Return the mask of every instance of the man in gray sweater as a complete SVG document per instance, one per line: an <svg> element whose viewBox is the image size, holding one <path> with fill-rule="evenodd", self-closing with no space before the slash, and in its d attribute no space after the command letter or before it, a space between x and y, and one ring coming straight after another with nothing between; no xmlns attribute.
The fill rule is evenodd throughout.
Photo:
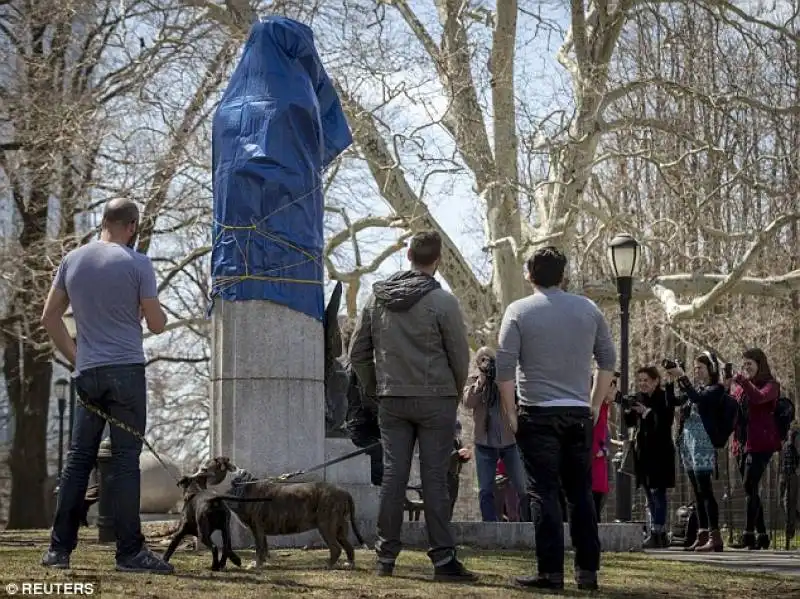
<svg viewBox="0 0 800 599"><path fill-rule="evenodd" d="M534 287L534 294L510 304L505 313L501 327L497 357L497 378L504 413L516 435L528 479L528 491L531 497L535 527L538 575L516 578L519 585L536 588L561 589L564 585L564 548L562 511L559 495L562 484L571 509L570 524L575 550L575 575L578 588L596 590L600 556L598 526L591 493L591 452L594 420L613 377L616 354L608 324L598 307L588 298L568 293L561 289L567 258L555 247L545 247L537 251L527 262L528 277ZM593 356L599 368L590 391ZM515 373L519 396L519 408L515 411Z"/></svg>

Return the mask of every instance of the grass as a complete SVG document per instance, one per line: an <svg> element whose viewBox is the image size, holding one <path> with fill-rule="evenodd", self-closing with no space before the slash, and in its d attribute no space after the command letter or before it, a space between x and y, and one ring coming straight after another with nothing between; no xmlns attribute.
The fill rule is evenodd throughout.
<svg viewBox="0 0 800 599"><path fill-rule="evenodd" d="M262 572L239 569L229 563L227 572L210 572L209 552L177 551L172 560L177 572L170 576L123 574L113 571L114 546L96 544L96 529L82 529L80 543L72 558L73 570L62 572L44 570L38 563L47 543L47 531L16 531L0 533L0 563L2 567L2 588L9 582L56 582L84 576L100 576L102 596L134 599L217 597L227 599L296 597L366 599L435 598L455 597L462 599L547 597L552 595L513 588L512 576L533 572L534 562L530 553L497 551L487 552L459 550L467 567L481 574L481 580L472 586L432 583L430 562L423 551L403 551L393 578L377 578L372 572L374 553L358 550L355 571L335 570L329 571L324 568L327 550L272 550L270 566ZM730 597L737 599L773 596L800 596L800 579L775 575L759 574L651 559L645 554L604 554L600 581L602 590L595 597L639 599L672 598L676 599ZM586 596L569 583L564 596ZM253 551L239 551L245 565L253 558ZM151 546L160 551L165 549L152 540Z"/></svg>

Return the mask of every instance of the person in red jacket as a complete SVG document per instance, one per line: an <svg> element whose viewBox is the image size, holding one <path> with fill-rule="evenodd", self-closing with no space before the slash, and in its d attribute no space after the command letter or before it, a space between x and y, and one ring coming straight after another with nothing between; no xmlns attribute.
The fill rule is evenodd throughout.
<svg viewBox="0 0 800 599"><path fill-rule="evenodd" d="M592 493L598 522L600 522L606 496L609 492L609 467L608 463L609 443L614 442L610 439L608 427L608 418L610 406L614 401L617 394L619 377L619 373L615 372L608 392L600 408L599 417L593 428L592 471Z"/></svg>
<svg viewBox="0 0 800 599"><path fill-rule="evenodd" d="M736 548L767 549L771 543L767 533L763 508L759 492L760 481L773 455L781 446L774 415L781 388L772 375L766 355L760 348L750 348L743 353L742 371L726 382L730 386L731 394L741 406L739 423L732 440L732 448L738 464L746 496L746 523L741 542L733 546Z"/></svg>

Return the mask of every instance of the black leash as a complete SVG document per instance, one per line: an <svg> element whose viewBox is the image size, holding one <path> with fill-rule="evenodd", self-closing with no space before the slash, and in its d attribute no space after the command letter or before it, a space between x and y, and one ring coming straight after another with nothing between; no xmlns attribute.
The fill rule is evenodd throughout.
<svg viewBox="0 0 800 599"><path fill-rule="evenodd" d="M129 433L142 442L154 456L165 471L178 482L177 478L173 476L168 467L164 461L153 447L139 431L108 414L98 407L86 402L78 396L77 400L83 407L109 423ZM246 482L241 484L253 484L266 481L277 482L282 482L301 475L313 472L350 459L366 452L380 445L379 441L373 444L328 461L310 468L280 475L278 477L261 479Z"/></svg>
<svg viewBox="0 0 800 599"><path fill-rule="evenodd" d="M365 453L370 450L381 445L380 440L368 446L351 452L310 468L289 473L283 474L275 478L269 478L253 480L240 483L241 484L254 484L267 481L278 482L282 482L295 477L313 472L353 458Z"/></svg>

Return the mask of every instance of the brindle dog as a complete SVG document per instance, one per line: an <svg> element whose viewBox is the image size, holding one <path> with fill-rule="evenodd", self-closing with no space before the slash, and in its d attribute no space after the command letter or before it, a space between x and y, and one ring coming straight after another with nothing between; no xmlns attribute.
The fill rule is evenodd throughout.
<svg viewBox="0 0 800 599"><path fill-rule="evenodd" d="M259 498L272 499L267 503L241 503L233 501L227 502L237 516L253 535L256 549L255 568L262 568L269 555L267 539L268 535L282 535L302 533L316 528L327 545L330 552L328 567L332 568L340 558L343 548L347 556L346 568L354 568L355 555L353 546L348 538L350 524L359 543L363 546L364 542L356 524L354 502L350 493L329 483L321 482L303 482L297 483L262 481L250 484L256 477L245 470L238 468L226 457L217 457L207 461L194 476L215 484L221 483L228 473L234 473L227 495L234 495L243 499Z"/></svg>

